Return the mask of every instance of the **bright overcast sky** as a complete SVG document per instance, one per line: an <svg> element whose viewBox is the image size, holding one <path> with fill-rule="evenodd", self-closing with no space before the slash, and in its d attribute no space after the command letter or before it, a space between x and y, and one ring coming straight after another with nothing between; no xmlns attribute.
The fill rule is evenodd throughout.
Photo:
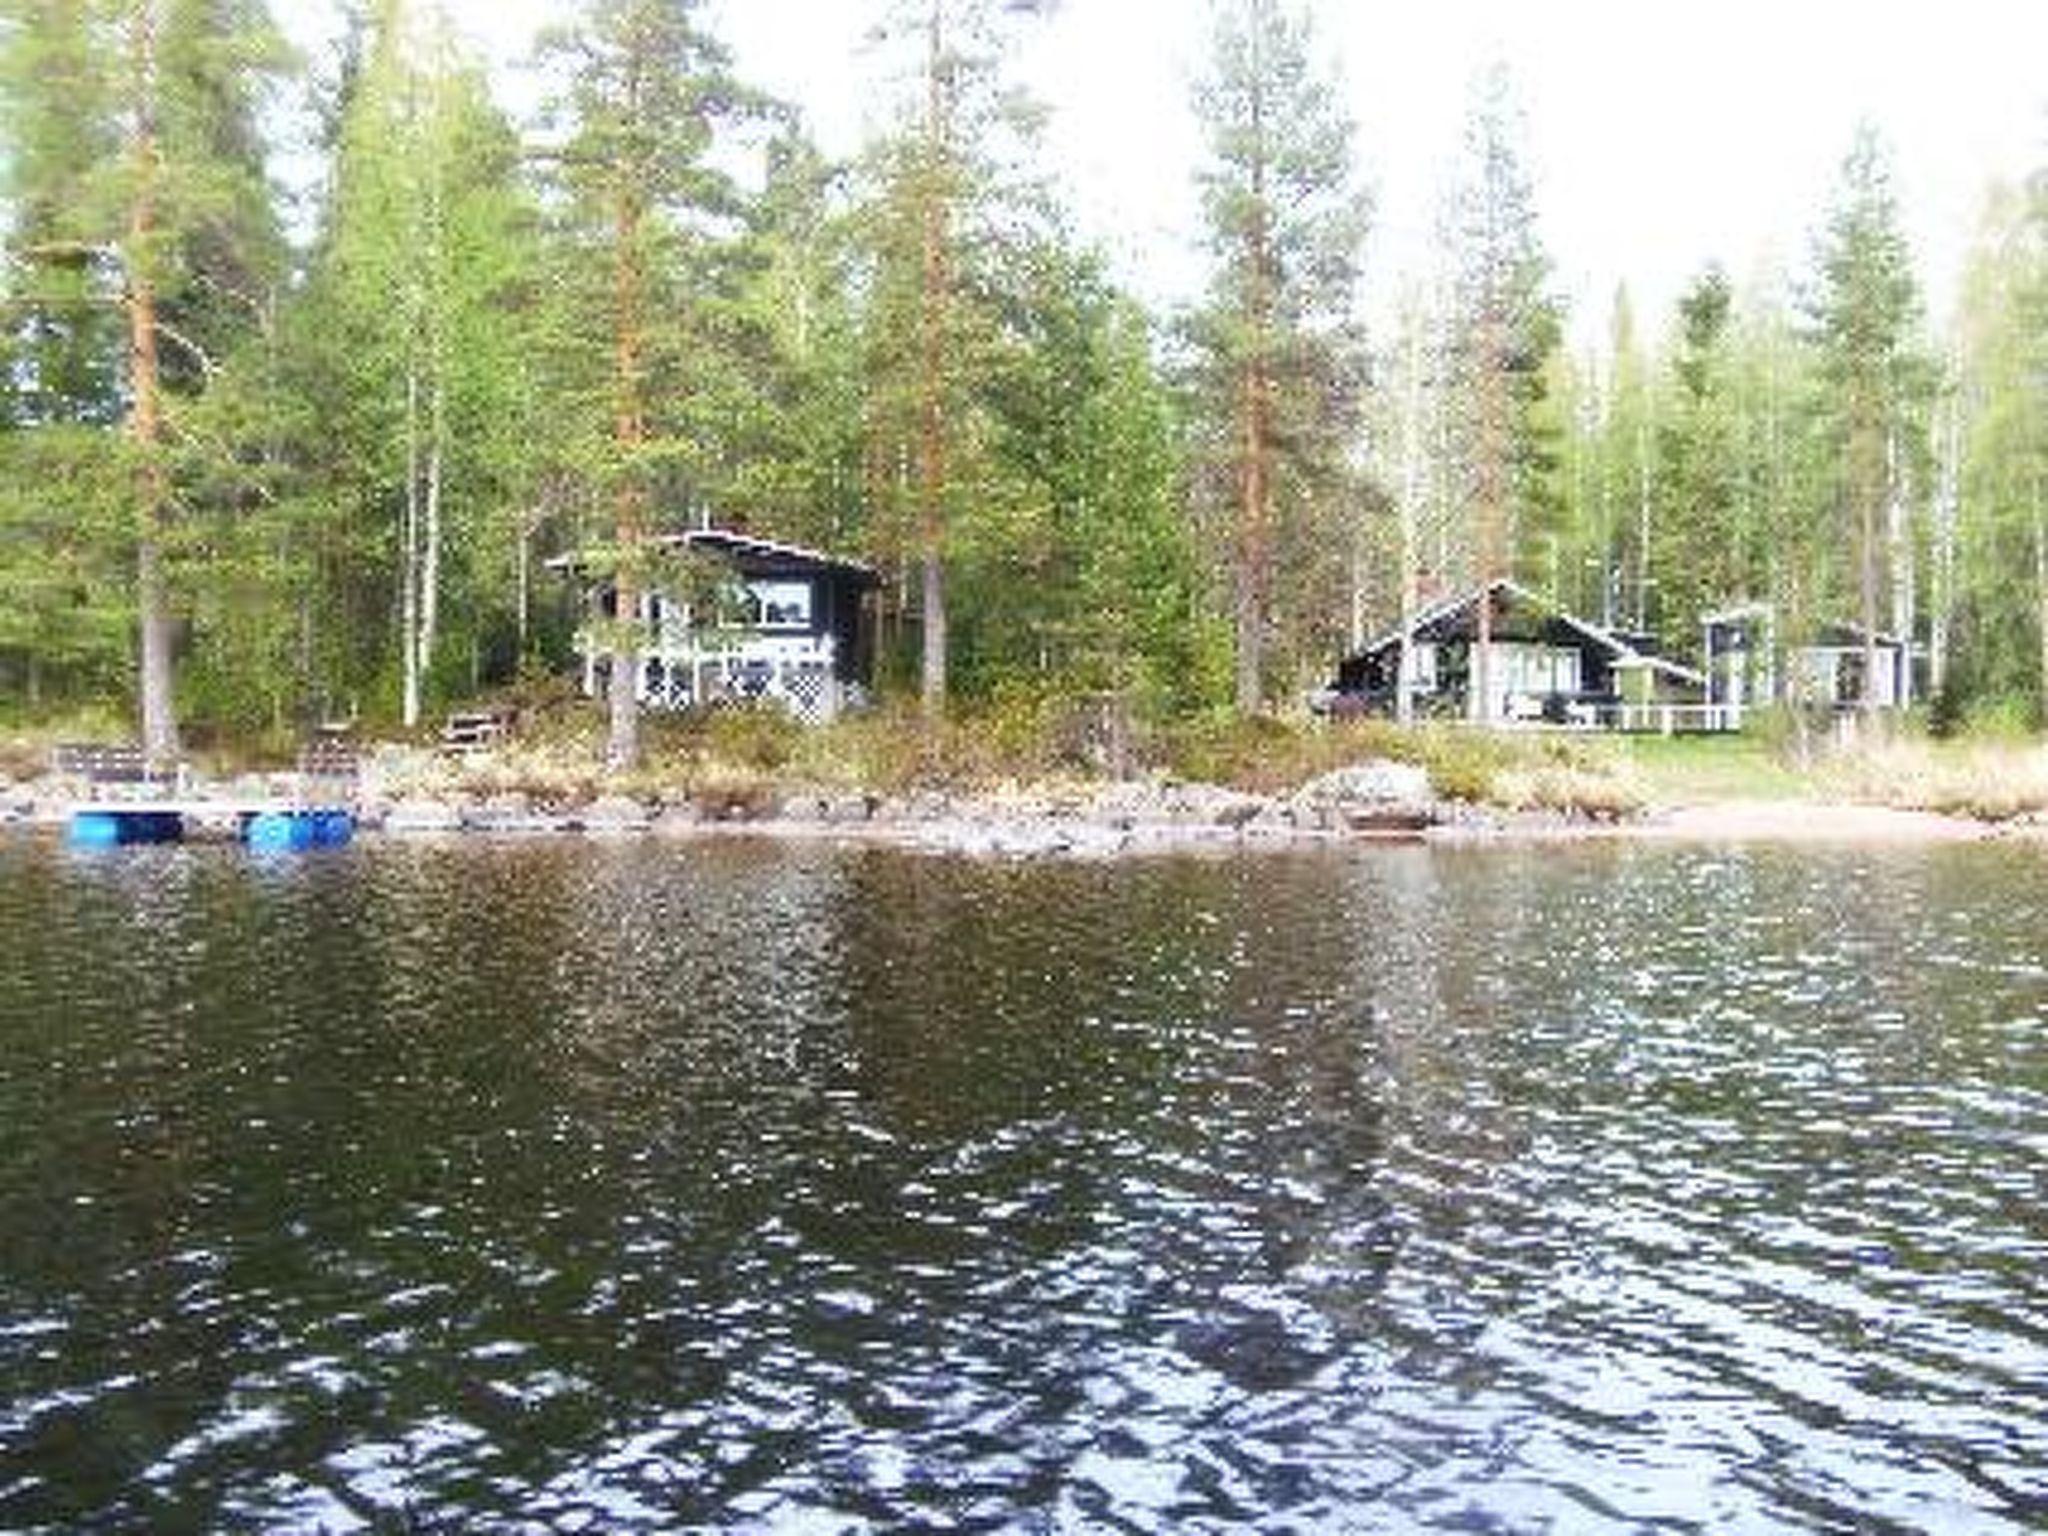
<svg viewBox="0 0 2048 1536"><path fill-rule="evenodd" d="M1717 258L1740 280L1769 260L1800 266L1858 118L1876 120L1895 148L1905 215L1939 302L1946 301L1986 184L2048 162L2048 0L1427 0L1406 4L1318 0L1321 41L1338 61L1360 129L1359 155L1378 202L1367 280L1383 296L1419 258L1441 180L1457 146L1472 77L1492 59L1506 59L1526 113L1543 237L1582 336L1599 330L1616 284L1626 280L1642 305L1662 311L1690 274ZM1202 0L1065 0L1054 21L1021 26L1016 73L1052 109L1051 156L1084 229L1108 245L1128 281L1153 300L1185 300L1200 271L1189 251L1196 218L1190 173L1200 145L1187 100L1207 48L1209 6ZM851 152L878 91L877 64L860 46L875 0L710 0L711 17L747 77L802 105L828 151ZM502 61L522 58L538 25L564 9L558 0L446 0L459 22ZM323 0L280 2L310 35Z"/></svg>

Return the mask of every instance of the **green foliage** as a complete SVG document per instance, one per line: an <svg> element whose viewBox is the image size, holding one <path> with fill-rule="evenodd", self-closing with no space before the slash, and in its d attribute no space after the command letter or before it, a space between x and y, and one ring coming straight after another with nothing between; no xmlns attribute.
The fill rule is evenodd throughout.
<svg viewBox="0 0 2048 1536"><path fill-rule="evenodd" d="M6 282L10 413L21 425L110 424L120 415L120 315L108 298L115 279L107 249L107 231L81 194L98 169L118 154L109 61L88 6L40 4L10 6L0 50L0 131L8 151L0 159L8 211Z"/></svg>
<svg viewBox="0 0 2048 1536"><path fill-rule="evenodd" d="M1240 714L1256 714L1278 682L1292 689L1328 664L1348 602L1359 496L1352 456L1361 416L1365 353L1355 311L1359 258L1369 210L1353 166L1354 129L1334 79L1317 68L1307 10L1282 0L1234 0L1219 7L1211 67L1195 98L1209 153L1198 173L1210 267L1209 295L1187 325L1194 364L1196 502L1216 569L1229 593L1236 655L1235 697Z"/></svg>
<svg viewBox="0 0 2048 1536"><path fill-rule="evenodd" d="M1466 578L1484 580L1518 571L1540 583L1544 565L1561 534L1557 413L1547 409L1548 361L1561 336L1561 315L1546 289L1550 269L1538 235L1533 186L1522 160L1525 129L1505 66L1496 66L1477 80L1467 124L1464 162L1451 190L1445 231L1458 253L1450 281L1449 343L1445 360L1453 499L1466 505L1472 520Z"/></svg>
<svg viewBox="0 0 2048 1536"><path fill-rule="evenodd" d="M1772 278L1740 288L1709 266L1668 315L1639 322L1622 295L1604 345L1566 356L1506 76L1482 80L1442 231L1443 269L1404 298L1397 360L1368 388L1355 304L1366 214L1341 90L1294 0L1228 0L1200 93L1208 294L1172 338L1069 227L1037 170L1036 114L1004 86L1009 6L989 0L895 0L880 9L900 111L856 166L829 164L793 119L737 78L695 0L582 0L544 52L559 97L530 134L518 133L428 0L355 0L353 41L322 121L322 196L305 249L289 247L268 142L291 64L261 0L8 0L0 14L0 174L8 214L0 295L0 692L9 711L56 714L138 690L139 554L161 551L187 719L274 743L315 714L420 719L519 672L560 671L569 605L537 557L575 545L630 579L659 575L651 534L702 515L875 562L897 660L943 616L957 722L911 731L895 712L800 741L779 721L689 722L655 732L657 749L749 782L810 767L814 739L889 785L1081 767L1076 720L1099 708L1129 722L1135 759L1272 784L1367 747L1426 764L1444 788L1474 798L1598 798L1601 764L1519 758L1466 733L1385 738L1220 718L1322 678L1349 634L1399 604L1388 506L1410 518L1405 550L1425 591L1507 569L1587 618L1653 629L1684 658L1706 610L1746 598L1774 602L1787 640L1848 617L1920 629L1944 666L1935 718L1945 730L2038 724L2048 681L2048 175L1993 197L1966 277L1948 376L1937 393L1903 221L1875 134L1858 135L1796 307ZM144 288L155 296L165 420L140 442L122 302ZM594 712L554 697L540 711L566 751L587 749Z"/></svg>
<svg viewBox="0 0 2048 1536"><path fill-rule="evenodd" d="M1934 380L1919 348L1920 299L1910 250L1902 230L1888 157L1873 128L1860 129L1843 170L1835 208L1816 252L1816 284L1806 299L1810 342L1823 391L1815 399L1815 426L1824 448L1821 510L1835 514L1823 538L1850 558L1819 563L1821 601L1852 611L1867 628L1888 627L1903 578L1901 552L1913 542L1904 501L1910 461L1923 455L1926 407Z"/></svg>
<svg viewBox="0 0 2048 1536"><path fill-rule="evenodd" d="M350 699L392 716L472 691L491 652L497 669L511 664L501 637L518 627L516 578L543 419L536 396L534 292L538 262L533 202L518 178L519 143L491 101L479 66L463 55L437 17L411 0L382 0L366 16L335 123L334 175L306 281L282 319L284 360L275 384L294 461L281 489L280 521L293 531L279 575L300 621L300 687L316 699Z"/></svg>
<svg viewBox="0 0 2048 1536"><path fill-rule="evenodd" d="M129 462L94 427L50 425L33 431L0 432L0 589L8 593L0 611L0 697L15 692L33 708L51 699L71 699L118 692L126 686L131 609L129 543L125 503Z"/></svg>
<svg viewBox="0 0 2048 1536"><path fill-rule="evenodd" d="M2048 477L2048 217L2048 177L2037 177L2028 186L1993 188L1964 277L1956 337L1958 373L1947 409L1947 452L1954 462L1954 658L1948 683L1960 716L2029 714L2038 721L2048 705Z"/></svg>
<svg viewBox="0 0 2048 1536"><path fill-rule="evenodd" d="M1656 472L1662 537L1654 541L1650 563L1656 602L1652 615L1656 631L1689 644L1700 633L1702 616L1751 590L1761 552L1743 524L1739 502L1742 472L1733 395L1733 291L1719 267L1710 267L1693 282L1679 302L1667 408L1656 435Z"/></svg>

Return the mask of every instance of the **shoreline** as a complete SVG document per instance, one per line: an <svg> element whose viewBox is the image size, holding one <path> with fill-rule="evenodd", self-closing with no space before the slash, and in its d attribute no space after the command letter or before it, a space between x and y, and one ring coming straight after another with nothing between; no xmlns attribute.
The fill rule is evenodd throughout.
<svg viewBox="0 0 2048 1536"><path fill-rule="evenodd" d="M976 793L918 792L903 796L807 789L741 809L609 794L581 803L558 804L517 793L413 792L369 786L353 800L360 832L379 839L617 837L700 840L740 837L890 848L935 855L1096 860L1130 856L1303 850L1400 844L1452 848L1614 841L1677 844L1793 846L1929 846L2048 837L2048 825L2029 817L2000 822L1857 802L1756 799L1699 801L1602 816L1542 810L1512 810L1438 798L1394 764L1371 764L1327 776L1287 795L1261 795L1200 784L1082 784ZM0 825L60 829L84 796L42 783L0 789ZM254 785L220 785L221 824L232 825L234 801L257 798Z"/></svg>

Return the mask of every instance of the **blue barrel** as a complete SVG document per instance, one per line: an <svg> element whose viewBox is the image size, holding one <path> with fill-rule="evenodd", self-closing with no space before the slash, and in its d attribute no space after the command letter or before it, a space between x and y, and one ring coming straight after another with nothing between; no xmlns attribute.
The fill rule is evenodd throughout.
<svg viewBox="0 0 2048 1536"><path fill-rule="evenodd" d="M243 826L243 839L251 849L276 852L295 852L348 845L353 833L353 819L349 812L337 809L315 810L261 812L246 819Z"/></svg>
<svg viewBox="0 0 2048 1536"><path fill-rule="evenodd" d="M69 823L68 840L73 847L104 848L118 846L121 842L120 818L110 813L98 812L79 812L72 816Z"/></svg>
<svg viewBox="0 0 2048 1536"><path fill-rule="evenodd" d="M183 816L177 812L117 809L94 809L74 813L69 824L69 842L75 847L100 848L141 844L175 843L182 840L184 831Z"/></svg>
<svg viewBox="0 0 2048 1536"><path fill-rule="evenodd" d="M302 851L313 846L314 834L312 819L308 816L286 812L265 812L249 817L243 824L243 839L251 850L271 852L289 852Z"/></svg>

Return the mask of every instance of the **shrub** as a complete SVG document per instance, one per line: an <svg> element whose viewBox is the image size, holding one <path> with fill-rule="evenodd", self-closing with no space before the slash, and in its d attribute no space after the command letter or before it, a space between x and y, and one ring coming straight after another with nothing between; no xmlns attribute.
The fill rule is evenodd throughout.
<svg viewBox="0 0 2048 1536"><path fill-rule="evenodd" d="M704 755L716 761L766 771L778 770L788 765L798 754L804 727L777 703L763 703L715 709L699 717L699 737Z"/></svg>

